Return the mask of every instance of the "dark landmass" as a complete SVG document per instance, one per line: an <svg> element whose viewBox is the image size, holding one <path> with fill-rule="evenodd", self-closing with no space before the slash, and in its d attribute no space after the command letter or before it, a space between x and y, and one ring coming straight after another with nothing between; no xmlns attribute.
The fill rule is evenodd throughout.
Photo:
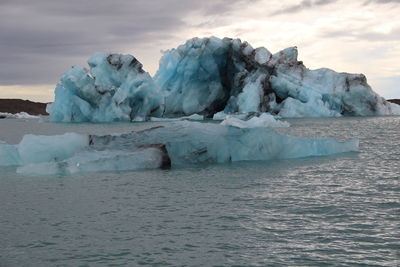
<svg viewBox="0 0 400 267"><path fill-rule="evenodd" d="M0 99L0 112L5 112L14 114L16 113L25 112L31 115L49 115L46 111L46 103L34 102L28 100L14 99Z"/></svg>
<svg viewBox="0 0 400 267"><path fill-rule="evenodd" d="M400 99L391 99L387 100L387 101L400 105Z"/></svg>

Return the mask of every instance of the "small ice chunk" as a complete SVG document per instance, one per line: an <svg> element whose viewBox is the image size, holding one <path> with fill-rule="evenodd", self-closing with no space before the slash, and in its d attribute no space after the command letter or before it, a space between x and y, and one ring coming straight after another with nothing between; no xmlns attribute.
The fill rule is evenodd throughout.
<svg viewBox="0 0 400 267"><path fill-rule="evenodd" d="M21 112L13 114L11 113L4 112L0 112L0 118L4 118L19 119L37 119L41 117L39 116L31 115L25 112Z"/></svg>
<svg viewBox="0 0 400 267"><path fill-rule="evenodd" d="M174 118L162 117L161 118L157 117L150 117L150 121L155 122L163 122L174 121L185 120L200 121L204 120L204 116L199 114L192 114L194 115L178 117Z"/></svg>
<svg viewBox="0 0 400 267"><path fill-rule="evenodd" d="M255 49L255 59L258 63L262 65L267 63L270 59L272 55L266 48L262 47Z"/></svg>
<svg viewBox="0 0 400 267"><path fill-rule="evenodd" d="M239 119L234 117L230 117L228 116L225 120L221 122L221 125L230 126L241 128L248 128L267 127L274 128L285 127L289 127L290 125L288 122L277 120L270 114L266 113L262 113L259 117L255 116L248 120L247 121Z"/></svg>
<svg viewBox="0 0 400 267"><path fill-rule="evenodd" d="M250 113L246 112L242 113L226 113L223 111L222 111L215 114L214 113L213 120L221 121L227 119L228 117L235 118L242 120L245 120L252 116L253 113L252 112Z"/></svg>
<svg viewBox="0 0 400 267"><path fill-rule="evenodd" d="M252 46L248 43L247 42L243 42L243 44L242 44L244 48L243 49L243 54L247 56L250 56L251 54L254 50Z"/></svg>
<svg viewBox="0 0 400 267"><path fill-rule="evenodd" d="M199 121L204 120L204 116L199 114L194 114L192 115L183 117L182 119L195 121Z"/></svg>

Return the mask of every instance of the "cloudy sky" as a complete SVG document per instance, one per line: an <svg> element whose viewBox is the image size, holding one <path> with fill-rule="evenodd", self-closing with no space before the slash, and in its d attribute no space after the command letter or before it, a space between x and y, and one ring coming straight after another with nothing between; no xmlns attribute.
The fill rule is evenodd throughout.
<svg viewBox="0 0 400 267"><path fill-rule="evenodd" d="M253 47L264 46L273 53L290 46L298 46L300 59L311 69L328 67L341 72L364 73L376 92L387 98L400 98L400 0L206 0L200 1L178 0L59 0L0 0L0 98L21 98L39 101L52 101L54 88L61 74L74 65L86 66L86 60L93 52L102 51L134 54L143 64L146 70L154 74L158 67L158 61L161 55L160 51L175 47L189 39L196 36L203 37L210 36L239 38L248 41Z"/></svg>

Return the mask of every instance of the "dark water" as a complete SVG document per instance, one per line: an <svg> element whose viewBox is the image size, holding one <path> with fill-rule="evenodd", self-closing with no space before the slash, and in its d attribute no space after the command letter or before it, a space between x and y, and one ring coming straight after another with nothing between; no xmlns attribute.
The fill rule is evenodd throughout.
<svg viewBox="0 0 400 267"><path fill-rule="evenodd" d="M361 152L320 158L198 166L169 170L156 170L114 173L101 173L63 177L26 177L17 175L14 168L0 170L0 266L191 266L400 266L400 116L385 118L309 119L289 120L293 127L279 131L301 136L337 136L341 138L356 137L360 139ZM0 139L17 143L24 132L55 134L67 131L92 132L123 132L139 126L126 124L104 125L55 125L33 121L1 120L0 125Z"/></svg>

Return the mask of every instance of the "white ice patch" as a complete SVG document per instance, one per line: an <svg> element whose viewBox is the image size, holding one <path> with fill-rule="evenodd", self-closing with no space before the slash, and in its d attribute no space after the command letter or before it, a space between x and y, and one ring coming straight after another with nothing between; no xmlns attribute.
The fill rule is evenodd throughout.
<svg viewBox="0 0 400 267"><path fill-rule="evenodd" d="M215 114L214 113L213 120L221 121L227 119L228 117L235 118L242 120L245 120L249 118L250 116L250 114L248 113L226 113L223 111L222 111Z"/></svg>
<svg viewBox="0 0 400 267"><path fill-rule="evenodd" d="M289 127L290 125L288 122L277 120L270 114L266 113L262 113L259 117L255 116L248 120L242 120L234 117L230 117L228 116L225 120L221 122L221 125L230 126L241 128L248 128L267 127L274 128L285 127Z"/></svg>
<svg viewBox="0 0 400 267"><path fill-rule="evenodd" d="M255 49L255 60L260 64L266 64L270 59L272 55L266 48L262 47Z"/></svg>
<svg viewBox="0 0 400 267"><path fill-rule="evenodd" d="M50 136L33 135L29 134L24 136L21 142L17 146L18 154L22 164L35 163L61 160L72 156L79 151L80 151L87 147L89 143L88 136L74 133L65 133L67 134Z"/></svg>
<svg viewBox="0 0 400 267"><path fill-rule="evenodd" d="M4 118L19 119L37 119L41 117L39 116L31 115L25 112L15 113L15 114L4 112L0 112L0 118Z"/></svg>
<svg viewBox="0 0 400 267"><path fill-rule="evenodd" d="M176 121L185 120L200 121L204 120L204 116L199 114L192 114L194 115L178 117L174 118L162 117L150 117L150 121L155 122L163 122Z"/></svg>
<svg viewBox="0 0 400 267"><path fill-rule="evenodd" d="M250 112L255 112L259 111L260 104L262 100L263 92L262 83L266 77L266 75L259 75L255 81L253 82L250 81L246 83L245 87L243 88L243 92L238 95L237 103L239 112L241 113Z"/></svg>

